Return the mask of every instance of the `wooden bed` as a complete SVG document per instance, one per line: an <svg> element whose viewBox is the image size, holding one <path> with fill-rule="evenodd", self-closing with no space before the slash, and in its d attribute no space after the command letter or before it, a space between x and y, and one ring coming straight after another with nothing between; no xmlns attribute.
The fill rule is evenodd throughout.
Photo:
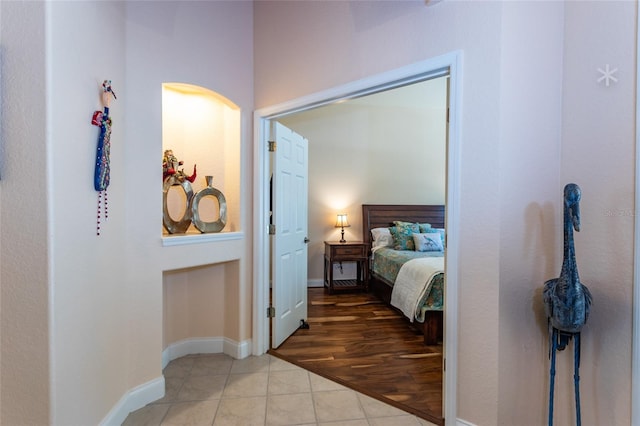
<svg viewBox="0 0 640 426"><path fill-rule="evenodd" d="M362 204L363 220L363 241L367 244L369 256L371 252L371 246L372 242L371 229L391 226L393 221L402 221L424 223L430 223L433 228L445 228L445 205L401 205L379 204ZM428 311L424 323L412 323L424 334L424 344L429 345L437 344L442 339L443 311ZM369 287L374 294L390 305L391 295L393 284L369 270Z"/></svg>

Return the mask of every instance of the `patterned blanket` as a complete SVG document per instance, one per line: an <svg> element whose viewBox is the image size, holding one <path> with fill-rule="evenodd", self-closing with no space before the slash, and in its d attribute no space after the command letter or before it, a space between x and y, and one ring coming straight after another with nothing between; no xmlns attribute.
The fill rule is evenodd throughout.
<svg viewBox="0 0 640 426"><path fill-rule="evenodd" d="M423 306L426 300L430 295L434 281L439 277L441 283L444 273L444 257L425 257L413 259L408 261L400 268L392 290L391 305L401 310L412 322L417 318L421 323L424 319L424 310ZM442 299L440 295L440 309L442 309Z"/></svg>

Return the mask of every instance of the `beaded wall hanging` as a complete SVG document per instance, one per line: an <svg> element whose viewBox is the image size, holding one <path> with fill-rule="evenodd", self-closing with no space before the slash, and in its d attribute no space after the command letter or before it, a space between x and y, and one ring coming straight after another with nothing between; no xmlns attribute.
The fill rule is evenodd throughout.
<svg viewBox="0 0 640 426"><path fill-rule="evenodd" d="M104 80L102 87L103 90L102 95L103 111L94 111L91 123L101 128L98 139L95 164L94 183L95 190L98 191L97 214L97 222L96 235L100 235L100 229L102 209L102 205L104 201L104 220L108 220L108 203L107 190L110 180L110 152L111 120L109 113L110 97L117 99L115 93L112 89L111 84L111 80Z"/></svg>

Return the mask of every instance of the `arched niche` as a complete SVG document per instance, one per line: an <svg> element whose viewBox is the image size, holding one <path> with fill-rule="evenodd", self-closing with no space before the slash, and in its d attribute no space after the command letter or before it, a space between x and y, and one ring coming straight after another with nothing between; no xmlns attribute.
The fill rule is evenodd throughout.
<svg viewBox="0 0 640 426"><path fill-rule="evenodd" d="M191 186L194 194L207 187L205 176L213 176L213 186L223 193L227 207L227 216L226 225L219 233L240 232L240 145L241 135L240 108L224 96L206 88L184 83L162 83L162 151L158 157L162 158L166 150L172 150L177 159L184 163L177 168L188 176L192 176L195 164L197 168L196 177ZM170 187L167 193L167 209L171 219L178 221L182 218L187 208L187 197L180 185ZM219 207L218 200L212 197L203 197L199 209L201 220L214 221L219 218ZM184 233L170 235L161 223L163 236L201 235L192 223Z"/></svg>

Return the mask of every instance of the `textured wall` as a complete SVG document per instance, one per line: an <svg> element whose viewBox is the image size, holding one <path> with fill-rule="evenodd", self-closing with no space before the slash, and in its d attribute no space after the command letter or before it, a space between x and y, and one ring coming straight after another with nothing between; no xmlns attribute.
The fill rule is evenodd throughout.
<svg viewBox="0 0 640 426"><path fill-rule="evenodd" d="M53 424L94 424L105 416L131 386L128 380L128 351L132 344L127 333L129 315L125 296L129 285L124 274L125 260L123 249L126 244L124 191L129 187L125 171L126 111L123 100L129 96L124 90L125 65L122 59L124 52L124 4L116 2L51 2L50 6L48 63L50 104L48 110L50 117L51 171L50 210L53 277L51 298L52 360L54 378L52 384ZM104 79L111 79L118 100L111 100L112 125L110 162L111 169L108 193L108 220L102 219L100 236L96 235L97 194L93 184L94 166L99 129L89 123L94 110L101 109L101 85ZM109 40L101 43L96 34L96 26L109 21Z"/></svg>
<svg viewBox="0 0 640 426"><path fill-rule="evenodd" d="M240 340L250 337L251 309L251 199L251 111L257 107L269 106L459 49L464 52L460 194L458 417L479 425L526 423L539 424L546 409L546 341L537 296L543 280L558 273L561 242L558 236L561 186L572 179L584 187L583 230L576 242L581 276L595 294L594 310L585 334L583 353L583 420L592 424L629 422L631 314L634 145L635 2L441 2L428 8L422 0L393 2L131 2L1 2L2 82L2 179L0 183L0 389L3 424L98 423L125 392L160 376L162 337L162 270L240 259L227 274L237 292L225 292L226 303L239 312L224 330ZM189 248L162 248L160 241L160 82L186 81L216 90L242 108L242 194L244 239ZM94 239L95 194L89 185L95 133L86 116L98 106L96 84L108 77L123 81L115 107L113 216L100 240ZM558 420L571 419L570 379L559 380ZM608 88L594 82L605 64L619 69L619 83ZM107 19L112 29L108 46L101 46L95 29ZM558 370L567 372L569 361L562 359ZM530 23L545 22L546 34Z"/></svg>
<svg viewBox="0 0 640 426"><path fill-rule="evenodd" d="M132 183L126 193L128 241L125 249L127 261L127 301L132 327L129 331L129 340L134 343L130 350L130 384L146 383L160 375L163 328L163 272L227 262L223 268L204 268L216 274L224 271L224 287L225 309L211 314L220 323L209 329L213 332L224 326L224 337L240 342L250 339L251 330L251 245L245 242L251 239L251 180L248 175L251 165L251 120L253 108L253 6L251 2L226 1L212 2L126 2L126 26L127 42L124 60L128 66L125 86L127 114L125 126L127 137L126 152L126 173ZM237 240L162 247L161 240L162 203L161 184L162 126L161 85L165 82L189 83L203 87L222 95L240 108L240 151L231 158L225 157L226 167L239 167L240 184L240 224L234 230L244 232ZM205 299L211 294L206 286L190 289L189 297L194 301ZM221 277L217 276L212 281L218 285ZM218 336L197 336L193 334L189 337L222 337ZM200 305L194 302L189 309Z"/></svg>
<svg viewBox="0 0 640 426"><path fill-rule="evenodd" d="M50 394L49 311L50 257L47 194L52 174L46 157L50 154L50 143L47 133L47 106L45 51L46 36L45 25L47 10L44 2L1 2L0 7L0 41L2 46L1 93L2 118L1 131L0 230L0 346L2 350L0 365L1 424L50 424Z"/></svg>
<svg viewBox="0 0 640 426"><path fill-rule="evenodd" d="M501 4L497 2L442 2L428 8L423 1L377 2L296 2L262 1L255 4L255 39L256 105L260 107L272 105L457 50L463 50L463 76L461 170L461 214L459 266L460 289L458 417L480 424L496 424L498 391L498 311L487 306L497 306L499 295L498 289L499 215L499 84Z"/></svg>
<svg viewBox="0 0 640 426"><path fill-rule="evenodd" d="M638 171L634 170L637 153L636 140L636 91L637 65L636 48L637 2L568 2L565 9L565 26L563 94L562 165L560 177L562 183L574 182L580 185L583 195L581 204L582 228L575 236L576 254L581 281L590 288L594 299L591 315L583 332L582 363L583 418L594 424L629 424L631 377L632 310L634 258L635 186ZM569 365L564 370L565 376L559 385L560 404L571 407L571 378ZM608 65L610 70L618 69L613 75L618 82L597 82ZM565 359L566 364L571 364L571 359Z"/></svg>
<svg viewBox="0 0 640 426"><path fill-rule="evenodd" d="M250 252L243 239L252 237L248 214L241 212L239 229L246 233L235 240L181 247L161 247L161 82L190 82L218 91L241 107L241 151L231 159L240 169L241 205L250 211L250 151L247 147L253 102L252 7L251 2L59 2L1 2L3 149L0 216L1 350L2 424L99 424L130 390L161 377L163 271L242 259L225 270L225 292L221 293L234 318L225 321L225 311L217 314L225 336L238 341L249 340L251 319ZM109 221L103 222L101 236L96 236L97 195L92 184L98 129L90 124L92 111L100 108L100 83L110 78L119 100L112 101L113 124L109 197ZM108 28L107 35L96 28Z"/></svg>
<svg viewBox="0 0 640 426"><path fill-rule="evenodd" d="M542 309L541 289L544 281L558 275L562 252L557 233L560 221L562 185L559 181L562 114L562 72L564 17L564 5L560 2L535 3L531 2L505 3L503 8L501 78L500 156L499 171L501 175L499 281L500 294L498 307L500 313L498 425L537 425L545 423L548 380L548 356L546 322ZM557 405L557 413L567 413L570 407ZM539 32L540 22L544 22L545 32Z"/></svg>
<svg viewBox="0 0 640 426"><path fill-rule="evenodd" d="M548 384L547 340L539 294L544 280L558 275L563 243L560 236L561 192L565 181L580 180L585 191L584 234L578 234L578 259L583 280L595 287L596 307L583 346L583 421L599 425L615 412L617 424L629 423L632 257L634 125L633 81L635 74L635 2L441 2L427 8L423 2L272 2L257 2L255 10L256 105L263 108L458 49L464 51L461 141L459 287L458 418L480 425L542 424L546 415ZM570 377L558 382L557 419L568 424L572 416L571 394L567 392ZM620 84L607 91L595 82L606 63L619 67ZM599 372L614 347L616 363L607 362L606 375ZM561 360L558 368L566 372L571 361Z"/></svg>

